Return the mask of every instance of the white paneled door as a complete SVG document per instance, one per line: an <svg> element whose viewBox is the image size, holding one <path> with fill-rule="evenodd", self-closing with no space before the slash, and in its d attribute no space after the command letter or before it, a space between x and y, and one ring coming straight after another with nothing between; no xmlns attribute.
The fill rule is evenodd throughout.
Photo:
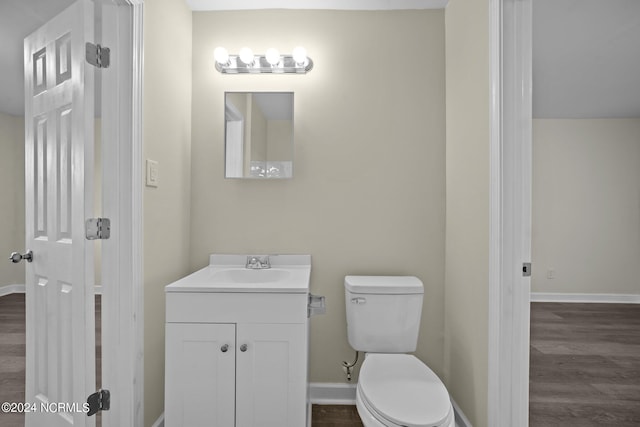
<svg viewBox="0 0 640 427"><path fill-rule="evenodd" d="M33 252L33 262L27 264L26 291L26 402L33 405L26 415L26 425L35 427L80 426L94 426L94 417L87 417L83 406L88 395L95 391L95 345L93 245L84 238L84 220L93 214L93 138L94 104L93 67L85 62L85 42L93 38L93 4L87 0L79 0L25 39L24 48L25 79L26 193L26 244Z"/></svg>

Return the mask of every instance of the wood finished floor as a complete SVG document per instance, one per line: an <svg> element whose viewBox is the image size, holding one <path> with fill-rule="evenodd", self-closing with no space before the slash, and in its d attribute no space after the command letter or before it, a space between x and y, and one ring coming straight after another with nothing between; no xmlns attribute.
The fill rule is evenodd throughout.
<svg viewBox="0 0 640 427"><path fill-rule="evenodd" d="M0 402L24 402L25 396L24 386L25 378L25 319L24 294L14 294L0 297ZM24 415L13 413L0 413L0 427L24 427Z"/></svg>
<svg viewBox="0 0 640 427"><path fill-rule="evenodd" d="M640 426L640 304L588 304L532 303L530 359L530 427L552 426L613 427Z"/></svg>
<svg viewBox="0 0 640 427"><path fill-rule="evenodd" d="M312 427L359 427L363 426L355 406L347 405L312 405Z"/></svg>
<svg viewBox="0 0 640 427"><path fill-rule="evenodd" d="M531 314L530 427L558 426L569 427L623 427L640 426L640 305L606 304L577 304L533 303ZM24 294L14 294L0 297L0 402L24 402L25 348L25 335ZM313 405L312 420L314 427L362 427L355 406L332 405ZM0 427L22 427L25 419L21 414L0 414ZM100 304L95 307L99 315Z"/></svg>

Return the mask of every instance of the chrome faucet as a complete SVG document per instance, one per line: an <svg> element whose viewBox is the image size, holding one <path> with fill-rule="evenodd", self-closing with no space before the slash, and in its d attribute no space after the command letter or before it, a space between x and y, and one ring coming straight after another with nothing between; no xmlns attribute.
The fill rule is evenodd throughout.
<svg viewBox="0 0 640 427"><path fill-rule="evenodd" d="M245 268L250 269L267 269L271 267L269 257L268 255L263 257L255 256L247 256L247 260Z"/></svg>

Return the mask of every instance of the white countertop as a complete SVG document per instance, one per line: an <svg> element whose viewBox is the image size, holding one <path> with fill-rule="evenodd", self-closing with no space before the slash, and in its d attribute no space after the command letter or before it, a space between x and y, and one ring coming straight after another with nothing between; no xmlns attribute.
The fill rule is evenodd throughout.
<svg viewBox="0 0 640 427"><path fill-rule="evenodd" d="M210 265L191 274L165 287L165 292L208 292L241 293L309 293L309 287L311 264L311 255L269 255L271 268L251 270L245 268L247 255L223 255L215 254L210 256ZM237 270L243 277L247 276L248 280L240 282L228 273L233 270Z"/></svg>

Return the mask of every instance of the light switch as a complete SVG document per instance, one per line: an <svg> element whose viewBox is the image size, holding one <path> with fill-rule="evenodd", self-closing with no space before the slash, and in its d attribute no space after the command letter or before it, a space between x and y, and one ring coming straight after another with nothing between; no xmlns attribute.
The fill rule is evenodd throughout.
<svg viewBox="0 0 640 427"><path fill-rule="evenodd" d="M158 162L153 160L147 159L146 162L146 186L151 187L158 187L159 177L159 173Z"/></svg>

